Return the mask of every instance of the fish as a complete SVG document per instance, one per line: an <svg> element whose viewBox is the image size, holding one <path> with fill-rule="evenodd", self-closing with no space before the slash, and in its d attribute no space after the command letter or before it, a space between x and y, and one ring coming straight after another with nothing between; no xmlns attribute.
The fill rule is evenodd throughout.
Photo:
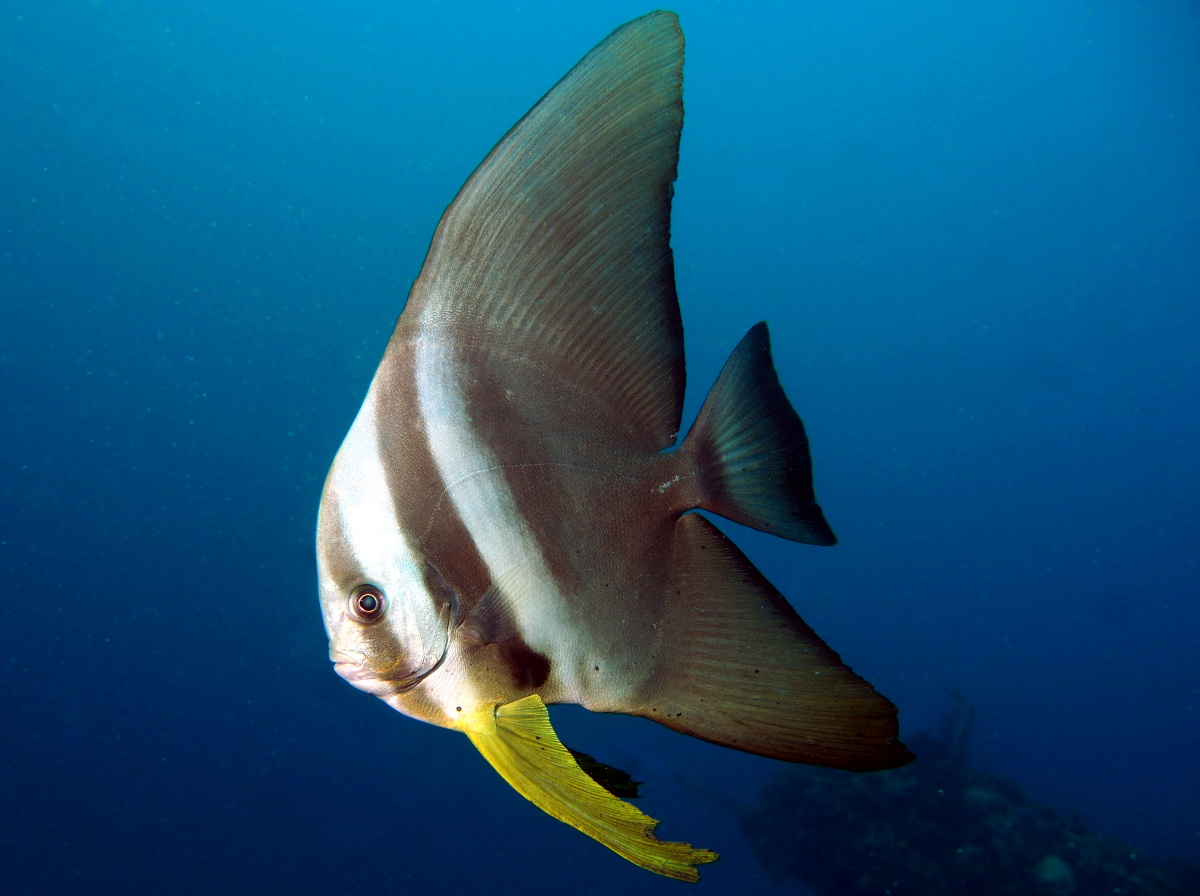
<svg viewBox="0 0 1200 896"><path fill-rule="evenodd" d="M445 211L357 415L331 465L320 500L316 537L319 592L331 659L342 678L412 718L464 733L501 776L527 800L644 869L691 882L717 853L655 836L658 823L629 802L638 786L627 774L561 744L546 707L574 703L594 712L638 715L702 740L777 759L864 771L896 767L912 757L899 739L897 708L840 660L754 565L701 511L796 542L829 546L837 541L815 497L808 438L776 375L766 323L755 324L734 348L686 435L680 440L685 380L683 332L670 243L670 216L682 124L683 36L675 14L658 10L621 26L584 57L491 150Z"/></svg>

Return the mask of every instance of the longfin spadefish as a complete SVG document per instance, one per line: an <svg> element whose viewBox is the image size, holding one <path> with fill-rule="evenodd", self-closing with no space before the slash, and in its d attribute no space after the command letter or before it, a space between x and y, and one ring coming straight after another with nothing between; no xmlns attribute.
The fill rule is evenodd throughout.
<svg viewBox="0 0 1200 896"><path fill-rule="evenodd" d="M522 795L550 815L578 829L636 865L662 875L690 882L700 879L695 866L717 860L718 854L683 843L660 840L653 834L658 822L604 788L581 768L571 751L562 744L550 723L548 712L541 698L535 694L507 704L482 708L466 721L463 729L472 742L502 777Z"/></svg>

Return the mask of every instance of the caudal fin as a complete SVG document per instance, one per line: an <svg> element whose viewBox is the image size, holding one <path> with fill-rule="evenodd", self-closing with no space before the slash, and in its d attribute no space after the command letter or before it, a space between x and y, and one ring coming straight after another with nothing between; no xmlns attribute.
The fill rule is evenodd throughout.
<svg viewBox="0 0 1200 896"><path fill-rule="evenodd" d="M747 333L728 359L681 448L697 468L700 487L700 507L747 526L796 541L818 545L833 545L837 540L815 499L808 441L803 424L784 393L774 368L766 323L760 322Z"/></svg>

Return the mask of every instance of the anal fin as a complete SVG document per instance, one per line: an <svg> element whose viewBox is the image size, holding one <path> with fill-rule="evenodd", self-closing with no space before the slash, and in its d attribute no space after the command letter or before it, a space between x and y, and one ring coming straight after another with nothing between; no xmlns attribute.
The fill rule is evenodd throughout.
<svg viewBox="0 0 1200 896"><path fill-rule="evenodd" d="M913 757L899 740L896 708L840 660L742 553L710 522L695 513L682 516L677 522L670 569L665 655L656 677L636 706L623 711L642 715L677 730L716 743L775 758L863 771L895 767L907 763Z"/></svg>
<svg viewBox="0 0 1200 896"><path fill-rule="evenodd" d="M694 883L699 877L696 865L716 861L717 853L693 848L690 844L660 840L653 834L658 822L607 790L582 769L570 750L561 743L550 723L548 712L541 698L535 694L507 704L482 709L471 718L465 728L468 737L501 776L523 796L554 817L578 829L636 865L662 875Z"/></svg>

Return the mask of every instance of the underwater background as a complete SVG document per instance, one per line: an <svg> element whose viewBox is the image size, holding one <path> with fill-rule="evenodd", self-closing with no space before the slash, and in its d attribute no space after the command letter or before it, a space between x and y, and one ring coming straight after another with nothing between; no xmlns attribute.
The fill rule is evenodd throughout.
<svg viewBox="0 0 1200 896"><path fill-rule="evenodd" d="M536 809L505 785L464 737L404 718L332 673L316 597L313 532L321 481L360 403L440 214L498 137L604 35L650 7L626 2L7 2L0 9L0 893L659 893L683 887L632 866ZM1013 783L1031 800L1160 861L1200 862L1200 8L1191 2L677 2L686 39L686 110L672 231L689 361L687 425L733 344L757 319L769 321L784 386L808 427L819 499L842 543L831 550L726 527L822 637L899 708L903 735L943 731L948 710L972 707L969 761ZM708 892L806 893L804 881L760 860L764 831L788 844L782 764L685 738L642 719L553 711L569 744L646 781L641 802L663 835L722 852L701 871Z"/></svg>

